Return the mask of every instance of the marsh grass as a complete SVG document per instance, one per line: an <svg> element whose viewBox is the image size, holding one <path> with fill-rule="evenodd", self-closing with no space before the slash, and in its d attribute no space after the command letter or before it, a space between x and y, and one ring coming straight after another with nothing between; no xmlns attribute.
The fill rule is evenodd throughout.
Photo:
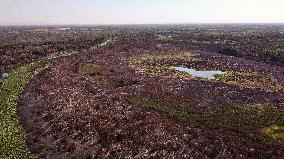
<svg viewBox="0 0 284 159"><path fill-rule="evenodd" d="M87 64L79 66L79 73L83 74L84 75L88 75L97 73L99 68L100 68L98 65L94 64Z"/></svg>
<svg viewBox="0 0 284 159"><path fill-rule="evenodd" d="M144 108L151 109L155 110L160 111L169 115L173 117L175 117L179 119L185 120L195 118L199 118L200 116L200 114L196 112L190 112L180 109L175 108L171 106L167 103L162 101L148 99L146 98L138 97L133 99L134 103Z"/></svg>
<svg viewBox="0 0 284 159"><path fill-rule="evenodd" d="M234 76L234 72L232 71L228 71L230 72L227 72L223 74L215 74L214 76L216 80L227 80Z"/></svg>
<svg viewBox="0 0 284 159"><path fill-rule="evenodd" d="M213 111L190 111L184 110L180 108L179 109L166 102L141 97L133 98L133 102L138 105L144 108L150 109L162 112L172 117L180 119L198 123L206 127L211 128L218 128L236 131L247 135L252 138L259 140L265 144L280 145L284 145L284 113L278 110L267 105L250 105L231 103L226 103L220 106L217 110ZM272 126L277 125L279 126Z"/></svg>
<svg viewBox="0 0 284 159"><path fill-rule="evenodd" d="M130 58L130 61L133 61L135 63L152 62L162 60L187 60L195 58L198 55L189 52L185 52L185 53L174 54L158 55L151 55L147 54L136 56Z"/></svg>
<svg viewBox="0 0 284 159"><path fill-rule="evenodd" d="M283 82L282 82L278 80L273 76L267 73L257 72L258 71L242 72L235 72L229 71L229 72L225 74L220 76L216 76L217 79L219 80L227 83L230 84L241 86L252 88L260 88L270 92L282 92L284 91L284 87Z"/></svg>
<svg viewBox="0 0 284 159"><path fill-rule="evenodd" d="M170 41L174 40L174 36L172 35L157 35L157 40L162 41L167 41L165 42Z"/></svg>
<svg viewBox="0 0 284 159"><path fill-rule="evenodd" d="M3 83L0 83L0 159L24 159L37 158L36 156L30 153L26 144L25 132L23 128L17 115L17 108L19 97L23 91L30 80L43 71L48 68L60 58L75 55L79 53L74 51L75 52L60 52L56 53L44 58L31 60L28 64L19 64L12 70L10 75L5 79ZM82 73L92 73L92 69L89 65L81 69ZM110 41L113 43L118 39L113 37Z"/></svg>
<svg viewBox="0 0 284 159"><path fill-rule="evenodd" d="M274 139L280 139L284 140L284 126L281 126L273 125L268 127L267 127L262 130L264 134L265 134L273 138Z"/></svg>
<svg viewBox="0 0 284 159"><path fill-rule="evenodd" d="M92 83L97 85L100 86L104 86L108 83L107 82L103 77L103 76L100 75L100 71L102 70L102 66L95 64L87 64L79 66L79 73L83 74L86 78L86 79Z"/></svg>
<svg viewBox="0 0 284 159"><path fill-rule="evenodd" d="M43 65L38 65L41 67L36 67L38 63L34 62L33 63L24 65L14 69L11 71L11 75L4 81L0 88L0 158L16 158L14 159L36 158L28 150L25 139L24 131L20 123L19 119L17 115L17 106L19 97L28 82L35 76L44 70L49 67L50 63L46 63ZM34 70L29 71L31 67Z"/></svg>
<svg viewBox="0 0 284 159"><path fill-rule="evenodd" d="M173 63L179 63L179 67L186 67L186 63L202 61L202 60L198 58L198 55L192 53L186 52L184 53L169 54L161 55L162 54L156 55L154 54L150 55L148 54L136 56L129 58L130 62L130 66L135 69L139 73L140 73L152 76L162 76L177 77L181 79L190 79L207 80L209 79L195 78L187 78L192 76L188 73L173 70L169 67L173 66ZM222 82L231 85L236 85L245 88L259 88L264 90L268 92L277 92L284 93L284 83L278 78L274 75L269 73L270 72L265 72L257 70L250 70L240 71L234 70L229 70L224 74L218 74L214 76L216 78L212 81Z"/></svg>
<svg viewBox="0 0 284 159"><path fill-rule="evenodd" d="M90 81L90 82L95 84L99 86L104 86L108 83L107 82L103 77L99 76L91 76L87 77L88 81Z"/></svg>

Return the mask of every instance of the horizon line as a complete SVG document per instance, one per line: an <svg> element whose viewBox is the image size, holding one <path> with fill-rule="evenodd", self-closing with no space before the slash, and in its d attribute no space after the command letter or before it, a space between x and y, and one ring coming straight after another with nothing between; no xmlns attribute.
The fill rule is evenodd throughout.
<svg viewBox="0 0 284 159"><path fill-rule="evenodd" d="M191 22L187 23L113 23L89 24L66 24L68 23L64 24L0 24L1 27L6 26L112 26L129 25L188 25L205 24L277 24L284 25L284 22Z"/></svg>

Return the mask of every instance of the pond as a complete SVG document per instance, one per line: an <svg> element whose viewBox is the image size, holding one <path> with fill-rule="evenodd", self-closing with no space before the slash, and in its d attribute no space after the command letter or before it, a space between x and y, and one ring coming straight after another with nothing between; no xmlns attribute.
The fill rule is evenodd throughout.
<svg viewBox="0 0 284 159"><path fill-rule="evenodd" d="M99 44L100 47L105 46L112 40L109 39L104 42L105 43Z"/></svg>
<svg viewBox="0 0 284 159"><path fill-rule="evenodd" d="M208 71L201 71L190 68L182 67L170 67L172 68L176 70L176 71L185 72L191 75L191 76L204 78L211 79L215 79L215 75L221 75L226 73L227 72L219 71L210 70Z"/></svg>
<svg viewBox="0 0 284 159"><path fill-rule="evenodd" d="M5 78L7 78L10 74L10 72L8 71L4 71L0 73L0 83L3 83Z"/></svg>

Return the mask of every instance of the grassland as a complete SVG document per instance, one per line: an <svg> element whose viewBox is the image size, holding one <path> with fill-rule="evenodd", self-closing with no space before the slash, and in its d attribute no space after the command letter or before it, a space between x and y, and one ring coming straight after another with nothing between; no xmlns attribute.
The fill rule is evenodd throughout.
<svg viewBox="0 0 284 159"><path fill-rule="evenodd" d="M186 120L192 122L196 122L200 124L205 127L216 128L220 128L232 130L240 132L244 134L251 134L253 139L260 140L266 144L275 144L284 145L284 132L283 128L284 118L284 113L276 109L270 107L266 105L245 105L233 103L227 103L218 107L218 109L212 112L202 111L189 111L176 108L170 104L166 102L150 99L139 97L133 98L133 102L138 105L145 108L154 110L162 112L168 115L181 120Z"/></svg>
<svg viewBox="0 0 284 159"><path fill-rule="evenodd" d="M4 82L0 88L0 109L1 107L0 116L0 120L1 118L0 125L0 158L12 158L16 159L21 158L35 158L29 151L27 147L25 137L25 133L18 118L17 113L17 108L19 96L20 96L26 85L32 78L40 73L50 66L50 63L45 63L35 62L33 63L24 65L19 67L12 70L11 74Z"/></svg>

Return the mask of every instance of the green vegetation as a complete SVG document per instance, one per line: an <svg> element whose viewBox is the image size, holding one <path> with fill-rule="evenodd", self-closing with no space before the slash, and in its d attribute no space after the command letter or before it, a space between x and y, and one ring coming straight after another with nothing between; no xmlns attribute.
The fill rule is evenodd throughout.
<svg viewBox="0 0 284 159"><path fill-rule="evenodd" d="M107 84L106 80L102 77L100 76L91 76L87 77L88 80L89 81L99 86L103 86Z"/></svg>
<svg viewBox="0 0 284 159"><path fill-rule="evenodd" d="M284 124L284 113L274 108L264 105L247 105L241 104L227 103L219 108L218 110L212 113L205 114L205 122L209 125L213 127L219 127L237 130L243 132L249 133L253 133L260 132L263 128L268 126L271 125L279 125Z"/></svg>
<svg viewBox="0 0 284 159"><path fill-rule="evenodd" d="M188 120L192 122L196 122L209 127L214 128L220 128L232 130L240 132L249 135L253 138L259 139L263 142L267 144L279 144L284 145L283 135L284 129L284 113L274 108L272 108L266 105L248 105L231 103L227 103L221 106L216 110L212 112L204 111L188 111L180 109L174 107L168 103L161 101L155 100L139 97L133 99L134 103L140 106L148 109L152 109L163 112L171 116L179 119ZM270 126L272 125L282 125L280 126Z"/></svg>
<svg viewBox="0 0 284 159"><path fill-rule="evenodd" d="M263 134L264 133L269 136L273 138L274 139L280 139L284 140L284 126L280 126L272 125L272 126L264 128L263 130Z"/></svg>
<svg viewBox="0 0 284 159"><path fill-rule="evenodd" d="M195 63L201 61L203 61L197 57L197 55L189 53L181 53L179 54L153 55L145 55L135 56L130 59L131 66L139 72L154 76L158 76L158 75L162 76L166 74L166 73L170 73L174 76L180 78L186 78L190 77L190 74L184 72L176 71L170 67L175 63L181 66L185 65L189 62ZM273 75L262 72L249 70L241 72L235 71L228 71L224 74L217 74L214 76L216 80L221 81L228 84L236 85L247 88L260 88L270 92L284 92L284 87L283 82L281 82L276 78Z"/></svg>
<svg viewBox="0 0 284 159"><path fill-rule="evenodd" d="M162 70L162 68L161 67L151 66L145 66L143 69L144 72L150 75L158 75Z"/></svg>
<svg viewBox="0 0 284 159"><path fill-rule="evenodd" d="M0 86L0 158L16 158L14 159L37 158L30 153L26 144L25 135L24 131L17 115L17 110L18 100L27 83L34 77L50 66L54 62L56 62L58 58L74 55L78 53L76 50L72 52L59 52L37 60L32 60L33 62L26 64L20 66L13 69L9 77L5 78L4 82ZM90 65L87 65L79 69L82 74L88 74L95 73L96 68L94 68ZM91 78L91 81L96 81L97 84L103 84L104 82L100 79Z"/></svg>
<svg viewBox="0 0 284 159"><path fill-rule="evenodd" d="M86 79L92 83L93 83L99 86L103 86L107 84L107 82L103 77L99 75L102 68L102 66L94 64L87 64L79 66L79 73L83 74L86 78Z"/></svg>
<svg viewBox="0 0 284 159"><path fill-rule="evenodd" d="M191 42L195 44L211 44L211 42L207 41L200 41L192 40Z"/></svg>
<svg viewBox="0 0 284 159"><path fill-rule="evenodd" d="M111 45L117 42L118 41L118 37L116 36L108 36L103 40L105 41L97 46L100 47L108 45Z"/></svg>
<svg viewBox="0 0 284 159"><path fill-rule="evenodd" d="M192 59L197 56L199 55L197 55L192 53L186 52L184 53L175 54L159 55L150 55L148 54L136 56L132 57L130 60L136 63L151 62L153 62L161 60L187 60Z"/></svg>
<svg viewBox="0 0 284 159"><path fill-rule="evenodd" d="M108 41L110 43L108 44L113 44L119 40L118 36L107 36L105 41Z"/></svg>
<svg viewBox="0 0 284 159"><path fill-rule="evenodd" d="M283 35L283 31L279 30L269 31L263 31L253 28L249 30L244 30L224 32L224 30L215 30L217 29L211 30L207 29L200 31L194 31L194 30L184 33L179 37L177 37L173 40L178 41L182 40L187 41L187 45L192 46L195 48L200 48L204 49L208 51L212 51L212 49L217 52L221 54L232 56L237 56L250 58L251 57L262 59L264 61L270 61L275 62L279 64L284 64L284 50L283 46L284 46L283 38L280 37Z"/></svg>
<svg viewBox="0 0 284 159"><path fill-rule="evenodd" d="M167 71L166 70L171 68L168 67L164 67L154 66L145 66L143 69L144 72L150 75L157 75L163 71ZM171 70L167 70L169 71Z"/></svg>
<svg viewBox="0 0 284 159"><path fill-rule="evenodd" d="M263 89L267 91L276 92L282 92L284 91L284 87L283 83L278 80L273 76L269 74L264 73L255 71L239 72L233 72L231 71L223 75L219 75L215 76L217 79L227 83L244 87L255 88L259 88Z"/></svg>
<svg viewBox="0 0 284 159"><path fill-rule="evenodd" d="M171 67L171 64L166 64L167 62L176 61L174 60L183 61L193 60L197 60L199 59L195 57L198 55L187 52L185 53L176 54L156 55L145 55L135 56L131 58L130 57L130 61L132 66L133 67L141 72L151 75L158 75L162 73L174 73L184 76L182 77L186 77L190 76L189 74L182 72L177 71Z"/></svg>
<svg viewBox="0 0 284 159"><path fill-rule="evenodd" d="M215 74L214 77L218 80L227 80L234 76L234 72L230 71L228 72L227 72L224 74Z"/></svg>
<svg viewBox="0 0 284 159"><path fill-rule="evenodd" d="M196 119L200 117L200 114L195 112L188 112L184 110L180 109L174 108L167 103L165 102L154 100L144 98L140 97L138 97L133 99L134 103L139 105L143 107L148 109L152 109L163 112L171 116L181 119L185 120L186 119Z"/></svg>
<svg viewBox="0 0 284 159"><path fill-rule="evenodd" d="M272 59L270 60L275 61L284 62L284 48L272 48L270 49L264 48L262 52L260 53L259 54L260 58L265 59Z"/></svg>
<svg viewBox="0 0 284 159"><path fill-rule="evenodd" d="M14 159L22 158L20 159L29 158L34 158L34 156L30 154L26 145L24 131L21 125L17 115L17 110L18 99L20 95L24 89L27 83L35 76L44 70L49 67L50 63L46 63L42 65L39 63L33 62L33 63L21 66L12 70L11 74L4 82L0 88L0 148L0 158L16 158Z"/></svg>
<svg viewBox="0 0 284 159"><path fill-rule="evenodd" d="M157 40L164 41L170 41L174 40L174 37L171 35L156 35L158 36Z"/></svg>
<svg viewBox="0 0 284 159"><path fill-rule="evenodd" d="M172 67L163 67L163 70L167 72L178 73L180 71L178 71Z"/></svg>
<svg viewBox="0 0 284 159"><path fill-rule="evenodd" d="M42 59L46 59L48 60L57 59L63 57L65 57L77 54L79 53L76 51L69 52L65 51L66 52L59 52L52 54L51 54L48 56Z"/></svg>
<svg viewBox="0 0 284 159"><path fill-rule="evenodd" d="M171 73L179 75L181 77L191 77L191 75L190 74L186 72L182 72L178 71L171 67L167 66L146 66L141 70L147 74L151 75L156 76L163 73Z"/></svg>
<svg viewBox="0 0 284 159"><path fill-rule="evenodd" d="M99 68L101 68L97 65L93 64L84 64L86 65L81 65L79 68L79 73L84 74L82 75L87 75L97 73Z"/></svg>

